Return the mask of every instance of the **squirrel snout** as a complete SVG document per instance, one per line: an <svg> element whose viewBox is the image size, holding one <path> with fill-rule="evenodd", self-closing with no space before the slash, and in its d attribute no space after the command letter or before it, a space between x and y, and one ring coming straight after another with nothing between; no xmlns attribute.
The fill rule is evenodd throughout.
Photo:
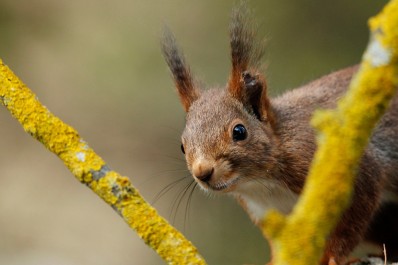
<svg viewBox="0 0 398 265"><path fill-rule="evenodd" d="M206 183L209 182L212 176L214 171L214 167L208 163L206 162L201 161L196 163L195 163L192 168L192 172L195 177L199 180Z"/></svg>

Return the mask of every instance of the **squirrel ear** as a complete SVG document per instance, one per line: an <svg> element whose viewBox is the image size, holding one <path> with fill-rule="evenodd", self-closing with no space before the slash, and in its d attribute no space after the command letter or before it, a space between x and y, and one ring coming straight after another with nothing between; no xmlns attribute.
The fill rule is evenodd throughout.
<svg viewBox="0 0 398 265"><path fill-rule="evenodd" d="M254 115L261 121L265 121L269 122L273 127L274 123L274 119L269 99L267 93L267 85L262 75L258 74L253 74L248 71L242 72L241 83L241 87L243 87L244 92L240 100L243 104L249 111L253 111Z"/></svg>
<svg viewBox="0 0 398 265"><path fill-rule="evenodd" d="M173 75L175 84L185 111L188 112L189 108L194 101L199 98L200 92L194 85L194 81L191 75L190 68L186 65L184 57L182 53L179 49L176 43L174 36L166 26L163 31L162 46L162 51L165 59Z"/></svg>
<svg viewBox="0 0 398 265"><path fill-rule="evenodd" d="M246 6L245 1L233 11L230 27L230 39L232 66L232 70L228 84L228 90L231 96L242 102L249 111L253 111L257 118L263 121L266 120L272 121L272 117L270 107L270 103L267 94L267 86L264 78L253 69L259 68L262 56L264 52L264 47L263 43L257 41L255 37L256 26L251 22L250 18L252 15Z"/></svg>
<svg viewBox="0 0 398 265"><path fill-rule="evenodd" d="M244 88L241 82L242 74L250 68L257 68L259 65L264 52L263 45L256 40L255 35L257 28L250 19L252 15L246 6L245 2L243 2L233 10L230 25L230 42L232 66L232 70L228 85L230 94L238 99L244 94Z"/></svg>

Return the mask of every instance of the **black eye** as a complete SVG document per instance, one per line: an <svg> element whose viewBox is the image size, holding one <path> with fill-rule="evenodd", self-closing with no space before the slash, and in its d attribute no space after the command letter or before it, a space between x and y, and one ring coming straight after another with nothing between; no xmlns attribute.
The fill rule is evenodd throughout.
<svg viewBox="0 0 398 265"><path fill-rule="evenodd" d="M245 127L241 124L237 124L233 129L233 140L236 141L241 141L246 139L247 137L247 131Z"/></svg>
<svg viewBox="0 0 398 265"><path fill-rule="evenodd" d="M185 153L185 152L183 144L181 144L181 150L184 155Z"/></svg>

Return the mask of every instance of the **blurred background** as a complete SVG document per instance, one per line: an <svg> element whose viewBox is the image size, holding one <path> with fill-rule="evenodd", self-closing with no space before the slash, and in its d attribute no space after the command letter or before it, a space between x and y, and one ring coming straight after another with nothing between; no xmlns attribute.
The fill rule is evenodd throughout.
<svg viewBox="0 0 398 265"><path fill-rule="evenodd" d="M167 24L175 34L194 72L209 85L226 84L229 70L228 24L231 10L236 1L183 1L93 0L75 1L34 0L30 1L0 0L0 56L52 112L77 129L84 138L113 169L129 177L146 199L150 202L197 246L209 264L264 264L269 257L267 244L258 230L234 201L227 197L207 197L198 189L193 192L188 204L189 192L183 193L190 179L180 150L180 134L184 125L184 114L176 95L170 75L161 55L159 41L163 25ZM79 183L63 165L61 161L28 135L4 108L0 107L0 264L56 264L60 265L83 264L163 264L162 260L138 238L115 212L87 188ZM251 0L254 18L260 25L259 35L268 38L268 46L264 60L267 65L266 75L269 82L270 92L274 96L322 75L359 62L368 39L367 18L377 13L387 1L345 0L325 1ZM185 176L183 181L167 186Z"/></svg>

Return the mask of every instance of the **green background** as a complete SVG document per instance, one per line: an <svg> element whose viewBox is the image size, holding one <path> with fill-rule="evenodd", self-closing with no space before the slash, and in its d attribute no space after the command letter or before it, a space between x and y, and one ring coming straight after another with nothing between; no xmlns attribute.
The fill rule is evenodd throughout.
<svg viewBox="0 0 398 265"><path fill-rule="evenodd" d="M228 22L234 1L170 1L102 0L70 1L34 0L30 1L0 0L0 56L52 112L77 129L84 138L107 162L112 168L128 176L150 203L169 184L183 176L187 179L175 185L155 203L155 207L181 230L198 248L209 264L264 264L269 258L267 245L258 230L231 198L206 195L198 189L193 193L191 202L187 208L187 193L176 211L183 189L190 180L180 148L179 136L184 124L184 114L176 95L170 75L161 55L159 41L163 25L167 24L175 34L195 74L209 86L225 84L230 70L228 39ZM26 134L4 108L0 108L0 264L163 264L159 257L139 239L110 208L85 187L77 182L58 159ZM387 1L353 0L320 1L254 0L249 2L255 20L260 24L259 35L268 38L265 61L270 94L274 96L330 72L359 62L368 39L367 18L377 13Z"/></svg>

